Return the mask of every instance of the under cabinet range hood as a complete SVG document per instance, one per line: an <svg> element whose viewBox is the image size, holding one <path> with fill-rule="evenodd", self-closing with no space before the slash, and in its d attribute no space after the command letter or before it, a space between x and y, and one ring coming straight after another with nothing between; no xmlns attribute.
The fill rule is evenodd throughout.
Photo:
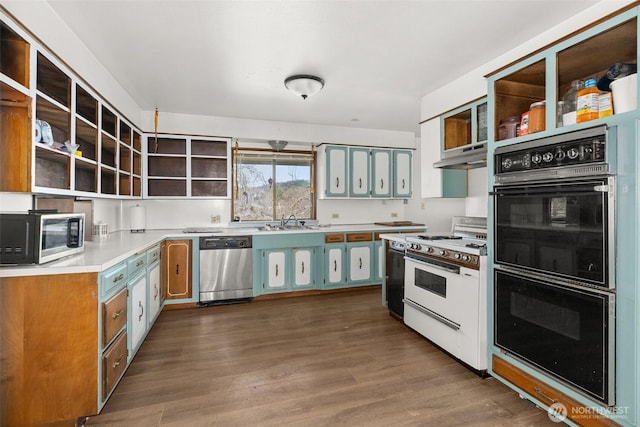
<svg viewBox="0 0 640 427"><path fill-rule="evenodd" d="M433 166L437 168L448 169L471 169L475 168L486 167L487 151L486 144L480 144L466 148L449 153L443 153L441 160L433 163Z"/></svg>

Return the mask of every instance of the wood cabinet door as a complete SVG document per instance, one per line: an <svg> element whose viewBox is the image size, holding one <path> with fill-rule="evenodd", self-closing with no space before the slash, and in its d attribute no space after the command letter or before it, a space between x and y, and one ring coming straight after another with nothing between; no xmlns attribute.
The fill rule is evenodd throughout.
<svg viewBox="0 0 640 427"><path fill-rule="evenodd" d="M349 196L354 197L369 197L370 195L369 179L370 171L370 149L352 148L350 150L350 187Z"/></svg>
<svg viewBox="0 0 640 427"><path fill-rule="evenodd" d="M166 241L164 247L166 255L162 257L164 265L164 275L166 295L165 299L183 299L192 297L192 275L191 248L192 244L191 240L186 239L184 240L172 240Z"/></svg>
<svg viewBox="0 0 640 427"><path fill-rule="evenodd" d="M327 172L326 193L327 196L336 197L342 197L347 196L347 186L346 182L347 178L347 147L326 147L326 168Z"/></svg>
<svg viewBox="0 0 640 427"><path fill-rule="evenodd" d="M388 150L376 150L372 150L372 171L371 194L374 197L391 197L391 152Z"/></svg>

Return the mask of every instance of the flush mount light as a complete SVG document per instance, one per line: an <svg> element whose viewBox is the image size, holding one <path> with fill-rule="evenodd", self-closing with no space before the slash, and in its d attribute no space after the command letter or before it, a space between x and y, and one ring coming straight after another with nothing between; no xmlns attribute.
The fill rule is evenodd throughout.
<svg viewBox="0 0 640 427"><path fill-rule="evenodd" d="M304 99L317 93L324 87L324 79L311 75L294 75L285 79L284 84L286 88L296 95L300 96Z"/></svg>

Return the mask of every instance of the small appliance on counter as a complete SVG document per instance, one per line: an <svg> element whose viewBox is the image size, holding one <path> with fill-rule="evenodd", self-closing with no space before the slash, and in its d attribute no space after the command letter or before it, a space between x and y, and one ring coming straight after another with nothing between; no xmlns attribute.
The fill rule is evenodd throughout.
<svg viewBox="0 0 640 427"><path fill-rule="evenodd" d="M40 264L51 261L84 251L85 213L55 213L51 211L30 211L26 213L0 213L0 265Z"/></svg>

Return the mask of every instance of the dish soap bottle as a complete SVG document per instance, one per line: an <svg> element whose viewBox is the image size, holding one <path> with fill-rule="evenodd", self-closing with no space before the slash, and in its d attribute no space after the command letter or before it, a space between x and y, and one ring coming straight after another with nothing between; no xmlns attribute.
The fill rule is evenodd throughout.
<svg viewBox="0 0 640 427"><path fill-rule="evenodd" d="M579 91L583 88L583 82L580 80L575 80L571 82L571 86L566 93L563 99L563 126L571 125L576 123L576 105L577 95Z"/></svg>
<svg viewBox="0 0 640 427"><path fill-rule="evenodd" d="M576 103L576 122L580 123L596 119L599 117L598 99L599 91L596 86L596 79L588 79L585 83L585 87L578 92Z"/></svg>

